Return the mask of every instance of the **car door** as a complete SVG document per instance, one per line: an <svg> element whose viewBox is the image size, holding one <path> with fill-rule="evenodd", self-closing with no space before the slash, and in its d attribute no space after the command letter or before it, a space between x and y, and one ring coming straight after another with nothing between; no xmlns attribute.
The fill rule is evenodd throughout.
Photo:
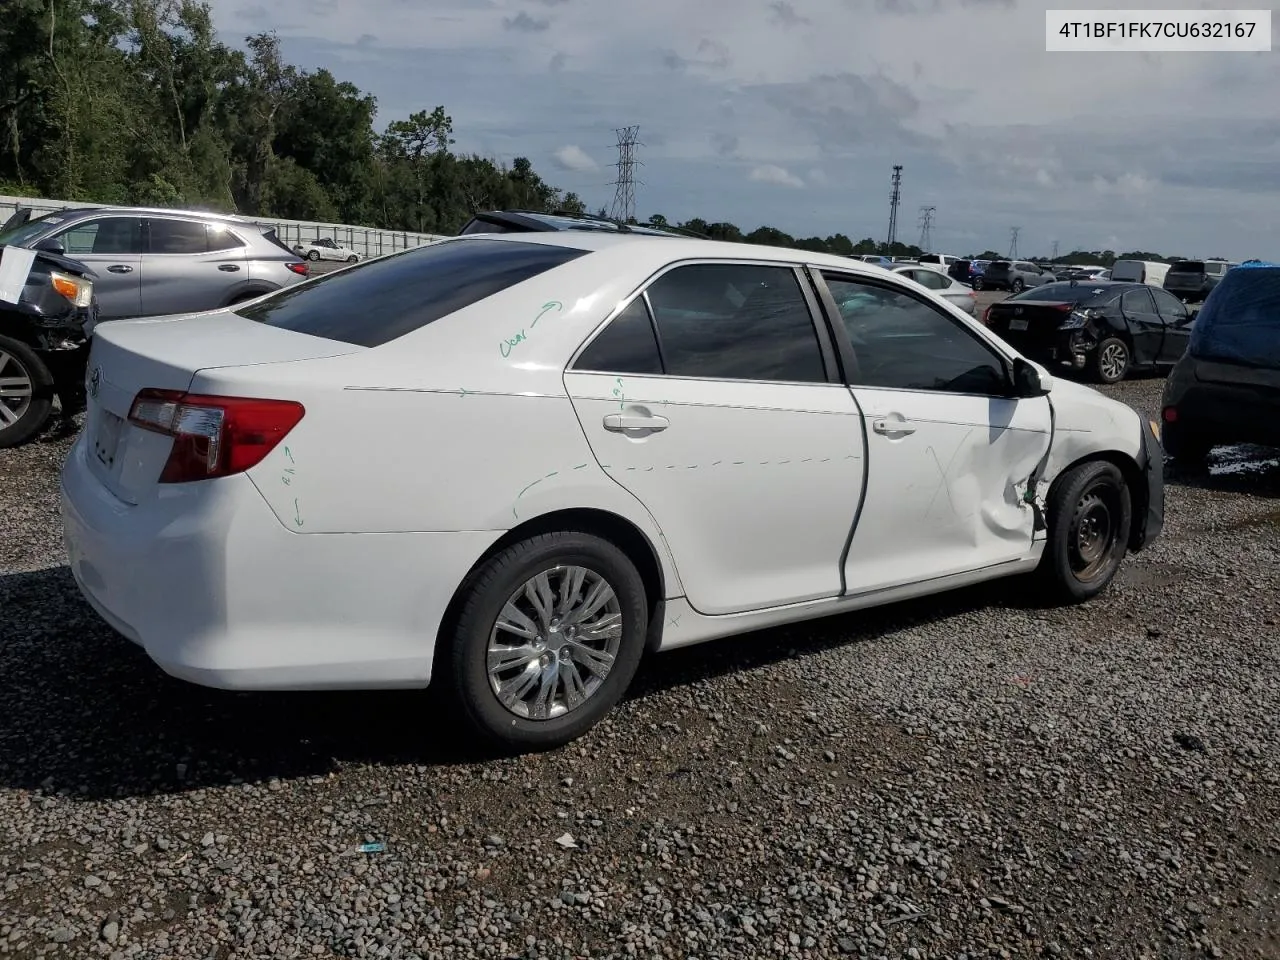
<svg viewBox="0 0 1280 960"><path fill-rule="evenodd" d="M79 220L51 237L61 245L66 255L84 263L95 272L94 287L99 303L99 317L104 320L139 316L142 312L140 292L143 243L141 218L115 215Z"/></svg>
<svg viewBox="0 0 1280 960"><path fill-rule="evenodd" d="M1152 288L1144 286L1123 292L1121 299L1121 311L1128 325L1133 342L1134 360L1142 364L1154 362L1160 355L1165 325L1156 308L1152 295Z"/></svg>
<svg viewBox="0 0 1280 960"><path fill-rule="evenodd" d="M848 381L865 421L868 443L865 499L845 565L846 592L855 594L992 567L1025 558L1033 548L1035 513L1025 501L1027 482L1049 447L1051 422L1048 398L1015 398L1010 363L989 340L942 307L895 283L821 268L822 298L833 317L838 346L845 352Z"/></svg>
<svg viewBox="0 0 1280 960"><path fill-rule="evenodd" d="M145 315L161 315L203 311L222 307L233 294L235 287L247 279L244 246L238 245L227 248L225 242L211 243L208 224L202 220L178 217L151 216L146 219L147 247L143 258L141 297ZM234 234L220 224L214 239L224 241ZM211 245L224 248L211 250Z"/></svg>
<svg viewBox="0 0 1280 960"><path fill-rule="evenodd" d="M1162 339L1157 360L1162 363L1176 363L1186 351L1189 343L1192 316L1183 303L1176 297L1161 289L1152 289L1151 293L1154 298L1159 315L1163 325Z"/></svg>
<svg viewBox="0 0 1280 960"><path fill-rule="evenodd" d="M699 261L676 264L655 277L584 346L565 374L565 385L597 461L652 514L670 548L689 603L702 614L721 615L839 596L843 590L842 559L862 498L863 425L855 401L838 377L828 331L818 317L815 296L805 274L792 265L742 261Z"/></svg>

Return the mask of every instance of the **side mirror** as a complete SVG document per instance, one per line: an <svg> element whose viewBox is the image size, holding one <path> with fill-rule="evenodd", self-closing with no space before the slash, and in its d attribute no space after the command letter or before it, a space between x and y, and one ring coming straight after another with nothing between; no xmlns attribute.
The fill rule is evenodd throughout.
<svg viewBox="0 0 1280 960"><path fill-rule="evenodd" d="M47 238L40 241L34 245L34 249L58 255L65 255L66 251L64 246L60 241L55 238Z"/></svg>
<svg viewBox="0 0 1280 960"><path fill-rule="evenodd" d="M1046 370L1018 356L1014 361L1013 374L1015 396L1019 398L1033 398L1047 395L1052 390L1052 378Z"/></svg>

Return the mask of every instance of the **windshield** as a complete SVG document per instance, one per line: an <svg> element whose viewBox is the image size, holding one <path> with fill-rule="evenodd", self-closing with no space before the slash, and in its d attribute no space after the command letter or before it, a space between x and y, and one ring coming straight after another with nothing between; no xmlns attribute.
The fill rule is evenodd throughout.
<svg viewBox="0 0 1280 960"><path fill-rule="evenodd" d="M1012 300L1047 302L1060 302L1079 303L1091 300L1105 292L1105 288L1101 288L1091 284L1052 283L1028 289L1007 299Z"/></svg>
<svg viewBox="0 0 1280 960"><path fill-rule="evenodd" d="M65 218L59 214L53 213L27 222L12 228L0 234L0 245L24 246L27 242L45 231L48 227L62 222Z"/></svg>

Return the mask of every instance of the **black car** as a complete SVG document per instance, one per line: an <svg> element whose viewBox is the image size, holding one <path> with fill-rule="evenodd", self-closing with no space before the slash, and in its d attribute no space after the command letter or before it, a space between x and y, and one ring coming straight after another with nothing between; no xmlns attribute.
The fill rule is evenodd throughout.
<svg viewBox="0 0 1280 960"><path fill-rule="evenodd" d="M706 239L701 234L675 227L658 227L649 225L629 224L606 218L561 211L550 213L535 211L513 210L509 211L489 211L476 214L460 229L460 235L488 233L547 232L570 230L582 230L662 236L682 236Z"/></svg>
<svg viewBox="0 0 1280 960"><path fill-rule="evenodd" d="M1177 362L1165 385L1162 406L1162 442L1167 455L1190 466L1202 465L1213 445L1235 443L1252 443L1280 448L1280 263L1246 263L1229 271L1211 293L1198 314L1186 354Z"/></svg>
<svg viewBox="0 0 1280 960"><path fill-rule="evenodd" d="M1193 318L1177 298L1148 284L1104 281L1058 282L1027 290L990 306L983 322L1025 356L1048 366L1057 364L1088 372L1096 380L1107 384L1122 380L1132 368L1149 368L1176 363L1186 350Z"/></svg>
<svg viewBox="0 0 1280 960"><path fill-rule="evenodd" d="M0 301L0 448L13 447L28 441L44 427L51 416L55 396L60 400L64 417L82 407L89 335L97 319L98 306L93 284L94 272L76 260L46 252L36 252L17 302ZM0 263L7 248L0 247Z"/></svg>

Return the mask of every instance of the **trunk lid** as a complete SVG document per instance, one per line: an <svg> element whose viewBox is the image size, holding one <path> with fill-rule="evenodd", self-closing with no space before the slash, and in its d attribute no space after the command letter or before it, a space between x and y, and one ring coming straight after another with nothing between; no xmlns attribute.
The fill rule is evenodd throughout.
<svg viewBox="0 0 1280 960"><path fill-rule="evenodd" d="M256 323L226 311L194 315L101 323L95 330L88 364L86 420L84 430L85 455L91 471L118 499L131 505L156 492L158 478L173 444L169 437L131 425L127 419L135 397L144 388L187 391L199 370L310 360L361 352L364 348Z"/></svg>
<svg viewBox="0 0 1280 960"><path fill-rule="evenodd" d="M1016 349L1033 359L1046 356L1056 345L1060 326L1078 304L1055 301L1013 300L994 303L987 315L987 324L992 331Z"/></svg>

